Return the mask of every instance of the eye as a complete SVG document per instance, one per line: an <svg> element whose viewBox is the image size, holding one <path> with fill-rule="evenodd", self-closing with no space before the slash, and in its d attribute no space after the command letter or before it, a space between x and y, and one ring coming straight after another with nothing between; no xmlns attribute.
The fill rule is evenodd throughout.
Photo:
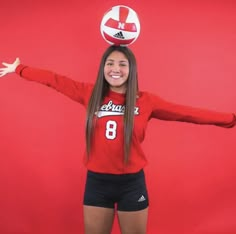
<svg viewBox="0 0 236 234"><path fill-rule="evenodd" d="M107 61L106 66L112 66L114 64L112 62L108 62Z"/></svg>

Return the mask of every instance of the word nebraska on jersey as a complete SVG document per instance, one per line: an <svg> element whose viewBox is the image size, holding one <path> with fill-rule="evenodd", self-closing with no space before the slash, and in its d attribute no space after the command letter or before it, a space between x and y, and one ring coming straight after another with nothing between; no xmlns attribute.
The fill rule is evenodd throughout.
<svg viewBox="0 0 236 234"><path fill-rule="evenodd" d="M120 115L124 115L125 107L124 105L117 105L112 102L112 100L110 100L107 104L103 104L98 112L94 113L100 118L100 117L109 116ZM134 114L137 115L139 114L139 109L140 108L136 107L134 109Z"/></svg>

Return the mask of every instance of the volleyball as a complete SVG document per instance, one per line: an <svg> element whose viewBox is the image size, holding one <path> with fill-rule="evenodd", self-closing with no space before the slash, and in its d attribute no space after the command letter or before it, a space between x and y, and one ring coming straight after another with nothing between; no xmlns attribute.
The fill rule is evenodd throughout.
<svg viewBox="0 0 236 234"><path fill-rule="evenodd" d="M102 36L105 40L107 42L110 44L114 45L127 46L131 44L135 41L136 41L140 33L140 22L137 13L131 8L127 6L122 5L118 5L113 7L105 13L103 17L100 25L100 29Z"/></svg>

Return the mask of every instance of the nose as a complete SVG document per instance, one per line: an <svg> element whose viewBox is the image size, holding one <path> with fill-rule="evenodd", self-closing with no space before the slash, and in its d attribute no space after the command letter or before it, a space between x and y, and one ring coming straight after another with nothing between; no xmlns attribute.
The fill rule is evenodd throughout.
<svg viewBox="0 0 236 234"><path fill-rule="evenodd" d="M120 72L120 69L119 65L115 64L112 66L112 72L116 72L116 73Z"/></svg>

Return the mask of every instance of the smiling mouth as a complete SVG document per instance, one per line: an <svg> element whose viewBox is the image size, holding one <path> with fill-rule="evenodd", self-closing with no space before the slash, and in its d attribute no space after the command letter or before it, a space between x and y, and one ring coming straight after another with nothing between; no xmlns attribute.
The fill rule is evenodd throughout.
<svg viewBox="0 0 236 234"><path fill-rule="evenodd" d="M111 78L117 79L121 78L121 76L115 75L114 75L110 77L113 77Z"/></svg>

